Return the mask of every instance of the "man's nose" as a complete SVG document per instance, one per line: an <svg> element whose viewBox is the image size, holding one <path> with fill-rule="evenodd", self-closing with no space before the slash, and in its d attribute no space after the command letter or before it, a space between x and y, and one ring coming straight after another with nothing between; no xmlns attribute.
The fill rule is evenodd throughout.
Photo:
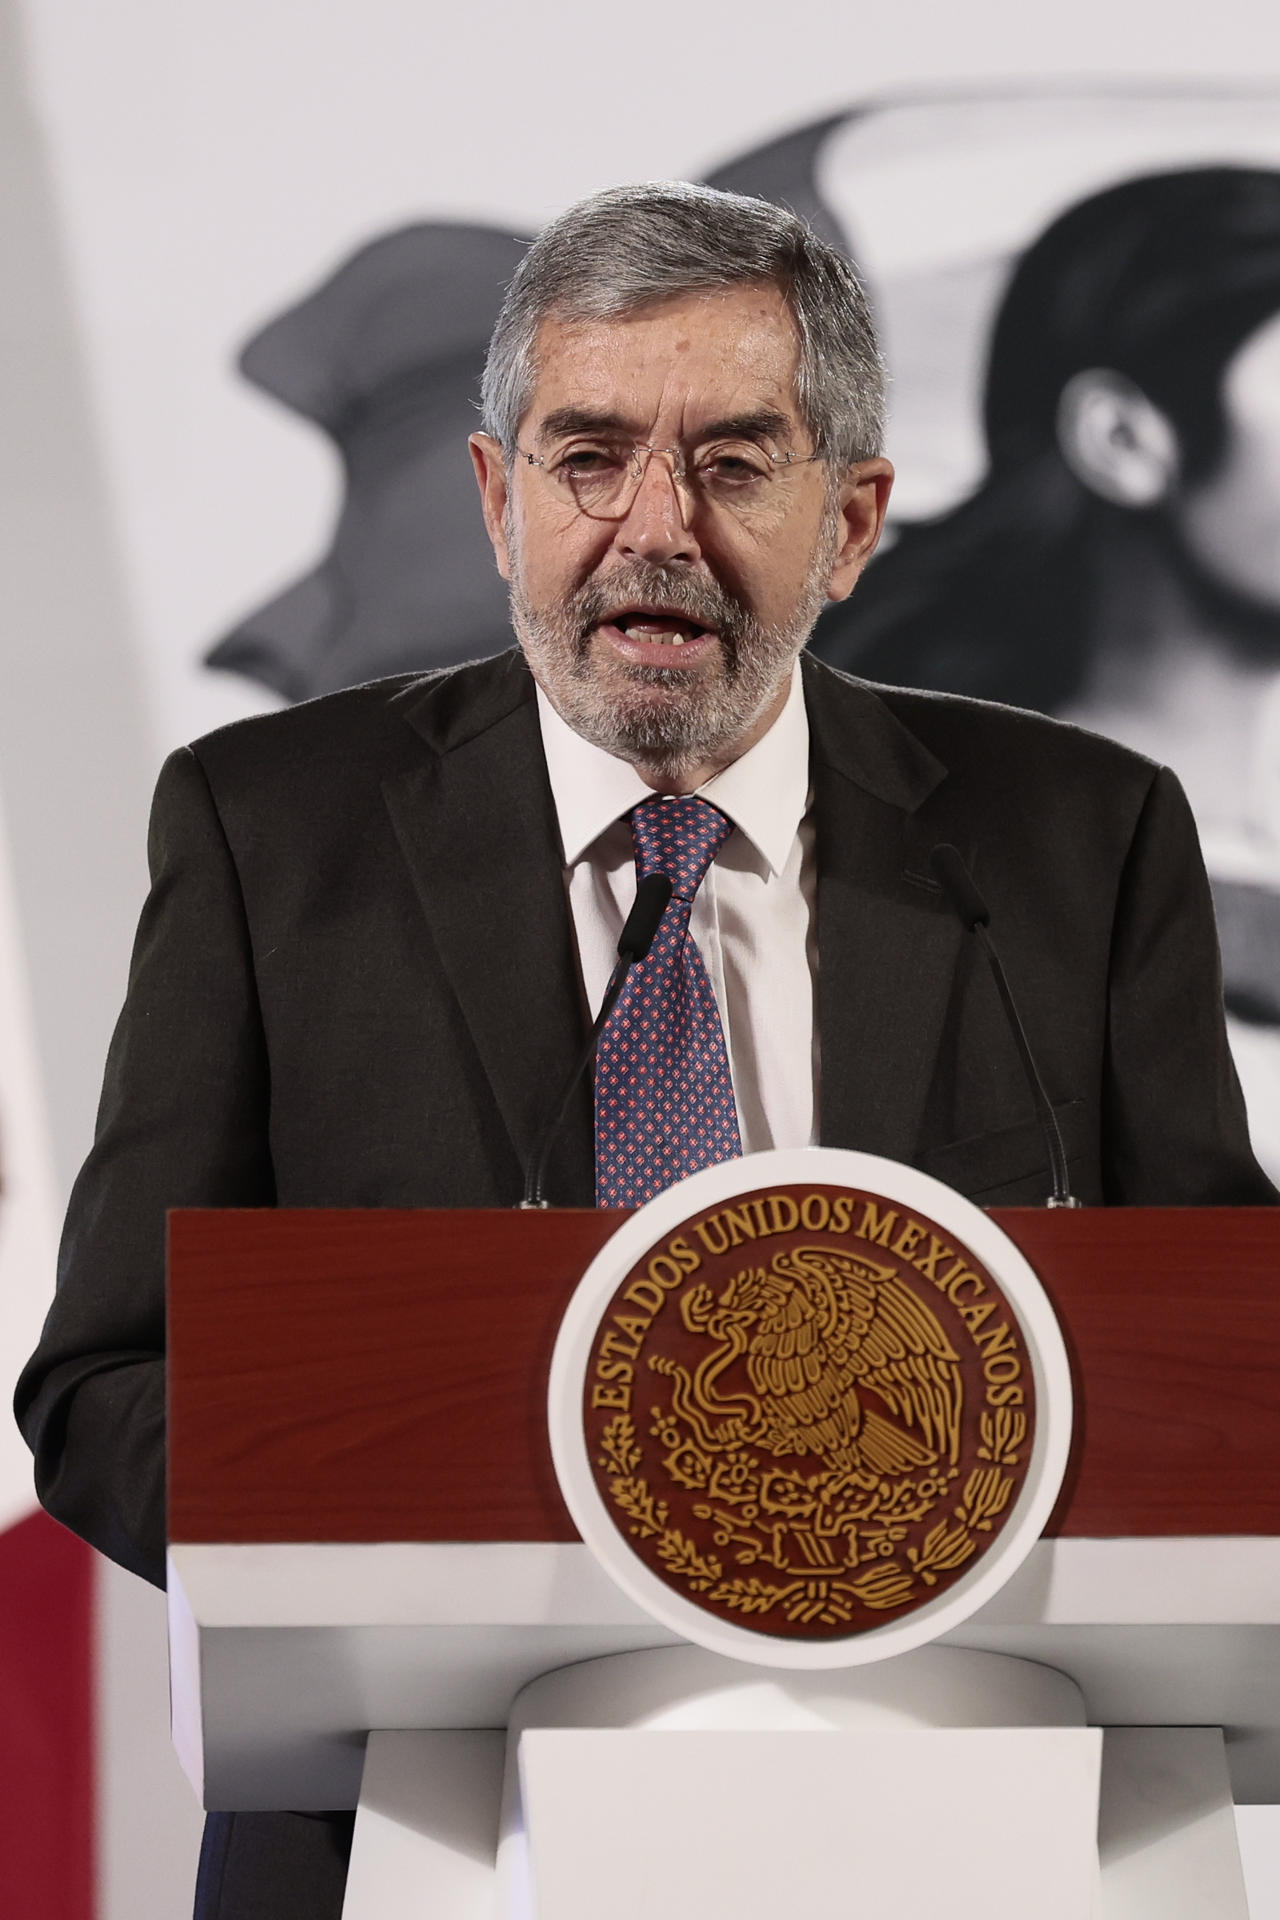
<svg viewBox="0 0 1280 1920"><path fill-rule="evenodd" d="M675 462L667 450L657 449L643 453L644 463L636 491L624 518L618 524L613 545L618 552L659 565L674 561L693 563L700 559L700 546L691 528L693 503L688 489L676 477Z"/></svg>

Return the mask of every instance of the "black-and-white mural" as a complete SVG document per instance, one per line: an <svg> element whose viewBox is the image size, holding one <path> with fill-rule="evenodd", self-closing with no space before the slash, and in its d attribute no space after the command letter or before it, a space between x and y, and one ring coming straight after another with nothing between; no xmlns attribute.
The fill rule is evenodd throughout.
<svg viewBox="0 0 1280 1920"><path fill-rule="evenodd" d="M814 196L866 273L881 317L893 382L891 449L899 470L891 537L852 601L826 614L813 644L830 661L873 678L960 691L1048 711L1114 737L1177 769L1195 810L1217 903L1231 1033L1260 1157L1280 1174L1280 99L1273 93L1141 89L906 100L825 126L808 170Z"/></svg>
<svg viewBox="0 0 1280 1920"><path fill-rule="evenodd" d="M829 661L876 679L955 690L1049 711L1115 737L1176 767L1196 811L1218 906L1232 1034L1261 1156L1280 1175L1280 95L1251 89L1108 88L942 94L859 104L743 153L709 175L713 184L790 204L858 261L880 318L892 374L891 452L899 472L887 544L854 597L824 615L812 644ZM343 496L329 549L308 572L215 644L206 658L294 700L382 673L452 663L507 644L505 604L471 492L465 449L488 332L523 239L483 224L421 222L375 237L242 347L242 375L329 434L342 461Z"/></svg>

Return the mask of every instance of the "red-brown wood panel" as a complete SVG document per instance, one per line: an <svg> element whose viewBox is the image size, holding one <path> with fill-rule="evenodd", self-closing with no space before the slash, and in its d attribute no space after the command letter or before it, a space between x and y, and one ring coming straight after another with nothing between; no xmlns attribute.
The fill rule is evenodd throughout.
<svg viewBox="0 0 1280 1920"><path fill-rule="evenodd" d="M170 1536L179 1541L571 1540L577 1537L557 1490L545 1435L544 1390L559 1317L590 1258L624 1215L593 1212L227 1211L175 1212L170 1221ZM1078 1389L1077 1436L1066 1486L1049 1531L1086 1536L1280 1533L1280 1209L1050 1211L1021 1209L994 1213L1038 1270L1066 1329Z"/></svg>

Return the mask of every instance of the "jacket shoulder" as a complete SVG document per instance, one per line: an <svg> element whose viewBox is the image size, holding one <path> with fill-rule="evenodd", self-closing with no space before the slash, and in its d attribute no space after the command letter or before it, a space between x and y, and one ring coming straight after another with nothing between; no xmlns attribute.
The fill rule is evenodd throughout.
<svg viewBox="0 0 1280 1920"><path fill-rule="evenodd" d="M432 671L391 676L322 695L288 707L233 722L193 741L190 751L215 789L246 782L330 778L338 766L349 780L364 771L380 779L421 756L423 741L443 752L469 732L481 730L532 695L532 683L516 649L491 658Z"/></svg>
<svg viewBox="0 0 1280 1920"><path fill-rule="evenodd" d="M997 785L1023 770L1040 780L1057 775L1077 783L1096 779L1144 795L1161 769L1155 760L1076 724L1030 710L964 695L902 687L861 679L816 661L809 685L818 699L872 702L933 755L954 781L974 777Z"/></svg>

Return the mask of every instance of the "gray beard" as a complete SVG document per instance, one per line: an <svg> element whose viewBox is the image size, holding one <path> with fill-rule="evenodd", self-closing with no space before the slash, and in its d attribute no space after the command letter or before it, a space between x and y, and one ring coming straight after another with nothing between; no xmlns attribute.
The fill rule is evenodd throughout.
<svg viewBox="0 0 1280 1920"><path fill-rule="evenodd" d="M835 540L835 524L824 527L792 619L783 626L763 626L739 600L705 577L691 577L685 570L633 562L610 572L606 582L591 579L553 610L534 609L524 595L518 557L513 549L510 600L513 624L535 676L566 723L582 737L610 754L666 777L682 777L704 764L729 760L780 689L823 607ZM589 650L591 636L610 609L632 598L639 604L653 599L718 635L722 656L720 670L710 674L614 662L605 674Z"/></svg>

